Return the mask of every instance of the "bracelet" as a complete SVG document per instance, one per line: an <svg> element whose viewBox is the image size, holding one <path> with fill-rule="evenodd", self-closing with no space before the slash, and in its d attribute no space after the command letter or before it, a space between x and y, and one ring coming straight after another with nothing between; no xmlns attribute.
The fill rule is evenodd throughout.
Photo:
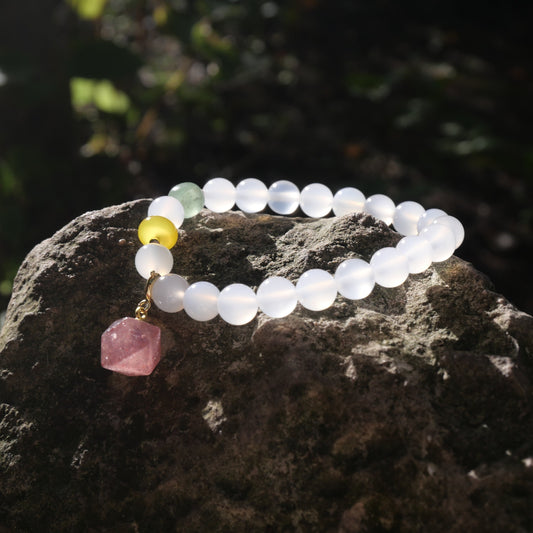
<svg viewBox="0 0 533 533"><path fill-rule="evenodd" d="M281 318L290 314L299 302L304 308L314 311L324 310L332 305L338 294L355 301L367 297L376 284L386 288L400 286L410 274L423 272L434 262L446 261L464 240L464 229L460 221L439 209L426 210L418 203L408 200L397 205L385 195L377 194L367 198L356 188L346 187L333 194L327 186L316 183L306 186L301 192L294 183L284 180L275 182L268 188L259 180L252 178L241 181L236 187L225 178L213 178L202 189L189 181L172 188L168 195L157 198L150 203L147 217L139 224L138 233L142 245L135 257L135 266L140 275L147 280L143 298L136 307L135 318L126 317L113 322L101 336L101 364L104 368L129 376L150 375L161 359L161 328L144 321L153 303L164 312L184 311L196 321L209 321L218 315L231 325L243 325L253 320L259 310L272 318ZM375 252L369 262L359 258L346 259L338 265L334 275L322 269L312 269L303 273L295 284L286 278L275 276L264 280L255 291L249 286L238 283L230 284L221 291L210 282L200 281L191 284L183 277L172 273L173 259L171 251L178 239L178 229L186 218L194 217L204 207L218 214L230 210L235 205L245 213L258 213L268 206L275 214L290 215L300 208L308 217L321 218L333 211L335 217L362 211L394 227L403 237L395 247L385 247Z"/></svg>

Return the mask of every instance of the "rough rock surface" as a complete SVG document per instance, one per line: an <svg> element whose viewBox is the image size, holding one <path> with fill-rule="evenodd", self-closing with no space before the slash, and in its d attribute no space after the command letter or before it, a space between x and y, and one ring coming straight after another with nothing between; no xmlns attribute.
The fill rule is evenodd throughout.
<svg viewBox="0 0 533 533"><path fill-rule="evenodd" d="M112 321L132 313L144 287L133 266L138 222L144 217L148 201L142 200L82 215L32 251L20 269L0 340L0 525L0 531L106 532L252 532L259 531L346 532L524 532L533 531L533 419L532 415L533 319L493 292L486 278L460 259L453 258L413 277L397 289L376 288L369 298L355 303L339 297L330 309L316 313L300 308L286 320L260 316L247 326L234 327L217 320L198 324L182 313L167 315L155 309L150 321L161 326L165 357L150 378L130 378L110 373L99 366L100 335ZM333 272L342 259L359 255L367 260L380 247L396 244L400 235L366 215L315 220L234 213L220 215L204 213L186 223L174 251L175 269L191 281L210 280L221 288L234 281L256 286L267 276L278 274L296 280L304 270L319 267Z"/></svg>

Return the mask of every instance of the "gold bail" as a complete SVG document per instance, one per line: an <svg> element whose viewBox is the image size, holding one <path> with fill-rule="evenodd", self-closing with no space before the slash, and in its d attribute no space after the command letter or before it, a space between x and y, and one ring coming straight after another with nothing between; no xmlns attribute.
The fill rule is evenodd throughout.
<svg viewBox="0 0 533 533"><path fill-rule="evenodd" d="M135 312L135 318L141 320L145 320L152 303L152 289L153 283L161 276L153 270L145 286L145 298L140 301L137 305Z"/></svg>

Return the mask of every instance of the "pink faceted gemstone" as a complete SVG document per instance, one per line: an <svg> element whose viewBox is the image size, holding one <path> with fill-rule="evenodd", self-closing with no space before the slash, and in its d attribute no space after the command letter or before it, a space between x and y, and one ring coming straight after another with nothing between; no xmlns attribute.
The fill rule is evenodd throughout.
<svg viewBox="0 0 533 533"><path fill-rule="evenodd" d="M129 376L135 376L150 375L159 362L161 357L160 328L135 318L127 317L116 321L108 327L101 337L101 365L105 368Z"/></svg>

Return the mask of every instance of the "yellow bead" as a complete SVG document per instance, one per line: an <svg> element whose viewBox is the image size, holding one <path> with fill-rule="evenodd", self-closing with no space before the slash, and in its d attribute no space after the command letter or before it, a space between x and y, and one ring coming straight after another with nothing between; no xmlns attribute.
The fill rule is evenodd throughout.
<svg viewBox="0 0 533 533"><path fill-rule="evenodd" d="M176 243L178 238L178 233L176 228L172 222L166 218L159 216L149 216L141 222L138 228L138 235L140 240L143 244L147 244L155 240L170 250Z"/></svg>

